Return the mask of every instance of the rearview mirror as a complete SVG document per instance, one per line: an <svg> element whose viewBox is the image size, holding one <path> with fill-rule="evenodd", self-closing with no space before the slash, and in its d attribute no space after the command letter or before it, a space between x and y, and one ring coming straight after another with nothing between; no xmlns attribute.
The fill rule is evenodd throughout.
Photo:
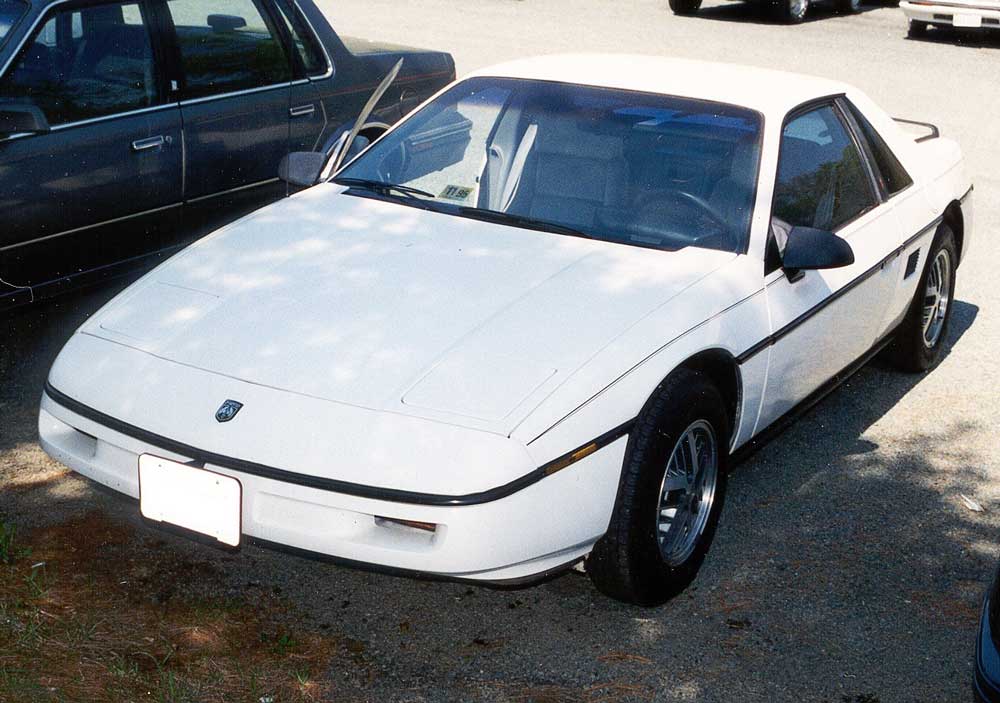
<svg viewBox="0 0 1000 703"><path fill-rule="evenodd" d="M49 131L49 125L44 115L38 107L31 105L5 105L0 108L0 135L6 135L22 133L40 133Z"/></svg>
<svg viewBox="0 0 1000 703"><path fill-rule="evenodd" d="M855 257L849 243L832 232L809 227L795 226L789 232L782 257L782 267L789 276L805 270L827 269L843 267L854 263Z"/></svg>
<svg viewBox="0 0 1000 703"><path fill-rule="evenodd" d="M247 23L243 17L233 15L219 14L210 14L207 18L207 23L215 32L222 33L229 33L241 28L246 27Z"/></svg>

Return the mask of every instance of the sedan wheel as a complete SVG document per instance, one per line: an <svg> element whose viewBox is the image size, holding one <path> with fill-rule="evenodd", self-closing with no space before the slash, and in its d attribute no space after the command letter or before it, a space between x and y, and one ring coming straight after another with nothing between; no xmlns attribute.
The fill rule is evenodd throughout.
<svg viewBox="0 0 1000 703"><path fill-rule="evenodd" d="M770 6L772 14L777 21L789 24L794 24L801 23L804 19L808 11L810 4L810 0L770 0Z"/></svg>

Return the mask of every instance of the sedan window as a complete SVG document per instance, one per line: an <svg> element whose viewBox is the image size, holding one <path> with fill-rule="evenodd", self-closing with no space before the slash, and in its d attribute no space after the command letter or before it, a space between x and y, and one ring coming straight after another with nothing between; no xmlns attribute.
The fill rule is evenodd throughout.
<svg viewBox="0 0 1000 703"><path fill-rule="evenodd" d="M783 129L772 215L787 225L811 227L834 231L876 204L870 178L864 167L858 148L832 106L826 105L792 119Z"/></svg>
<svg viewBox="0 0 1000 703"><path fill-rule="evenodd" d="M53 126L106 116L151 106L158 102L151 40L143 11L138 3L130 2L85 7L77 10L54 11L26 44L9 72L0 82L0 109L10 114L19 113L38 126Z"/></svg>
<svg viewBox="0 0 1000 703"><path fill-rule="evenodd" d="M461 82L381 139L341 173L337 180L402 185L431 194L403 196L385 187L380 191L409 204L465 216L651 248L674 249L690 246L740 251L746 243L757 178L761 117L747 108L649 93L530 80L478 77Z"/></svg>
<svg viewBox="0 0 1000 703"><path fill-rule="evenodd" d="M291 74L288 60L275 28L257 0L228 0L224 4L209 0L170 0L167 4L175 27L185 78L184 98L202 97L279 84L291 80Z"/></svg>
<svg viewBox="0 0 1000 703"><path fill-rule="evenodd" d="M12 28L28 10L28 5L20 0L0 0L0 47L4 44L7 36Z"/></svg>
<svg viewBox="0 0 1000 703"><path fill-rule="evenodd" d="M301 63L306 75L314 76L325 73L328 67L316 38L308 27L297 7L291 2L287 0L279 0L275 3L279 10L280 15L291 37L294 51Z"/></svg>

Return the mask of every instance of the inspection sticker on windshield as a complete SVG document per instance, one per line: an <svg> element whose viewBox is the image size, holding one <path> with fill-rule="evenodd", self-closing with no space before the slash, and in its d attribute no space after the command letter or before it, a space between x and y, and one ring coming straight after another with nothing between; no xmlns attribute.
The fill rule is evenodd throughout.
<svg viewBox="0 0 1000 703"><path fill-rule="evenodd" d="M474 190L473 188L453 185L447 185L438 197L442 198L459 201L467 200Z"/></svg>

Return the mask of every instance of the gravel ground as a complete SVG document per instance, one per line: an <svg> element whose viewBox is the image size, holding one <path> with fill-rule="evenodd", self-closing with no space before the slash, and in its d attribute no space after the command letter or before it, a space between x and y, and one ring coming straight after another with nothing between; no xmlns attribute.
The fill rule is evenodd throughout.
<svg viewBox="0 0 1000 703"><path fill-rule="evenodd" d="M968 700L978 604L997 560L1000 511L998 364L1000 294L991 264L1000 256L997 240L1000 143L996 82L1000 61L1000 39L941 33L926 41L906 40L904 15L895 7L869 7L859 16L841 17L819 8L802 27L770 26L749 5L709 2L697 18L674 18L663 0L468 0L321 0L335 27L347 34L452 50L461 72L496 61L531 54L584 50L673 54L800 70L852 81L896 115L932 121L961 142L976 184L976 242L959 274L949 353L938 368L927 376L904 376L872 364L736 471L714 548L694 587L660 609L635 609L599 597L580 574L570 573L535 588L502 591L365 574L249 547L232 556L167 536L167 546L217 568L194 588L225 595L262 587L280 590L306 626L364 643L355 668L330 668L329 679L344 697L376 700L660 700L664 701L807 700L859 703ZM67 476L37 448L34 424L41 385L52 359L71 330L116 291L107 287L0 319L0 511L24 527L60 521L96 506L114 519L137 525L133 508ZM962 493L984 504L985 513L965 508Z"/></svg>

